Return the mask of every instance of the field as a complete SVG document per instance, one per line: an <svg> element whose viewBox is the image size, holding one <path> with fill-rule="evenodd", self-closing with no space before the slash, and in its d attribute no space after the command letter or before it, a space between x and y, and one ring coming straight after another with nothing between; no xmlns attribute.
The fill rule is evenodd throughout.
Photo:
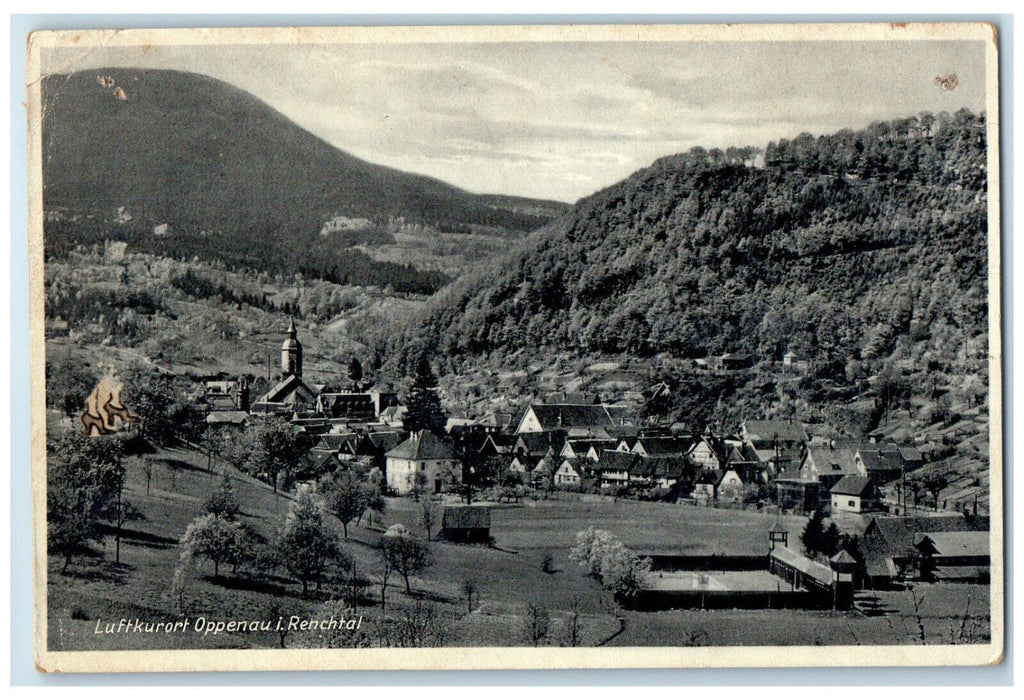
<svg viewBox="0 0 1024 700"><path fill-rule="evenodd" d="M642 645L729 644L900 643L919 641L918 615L923 619L929 643L945 641L969 607L971 633L987 633L987 615L976 621L987 605L988 586L922 586L916 591L860 595L856 612L837 614L802 611L714 611L676 610L646 613L621 610L601 587L567 559L577 531L590 526L606 529L640 553L763 554L774 515L630 501L539 500L493 508L493 547L431 542L433 563L422 575L411 577L409 594L399 575L388 581L385 611L380 607L378 538L382 527L400 521L422 536L417 504L409 499L389 499L383 523L351 525L343 548L366 584L356 614L363 615L367 637L360 643L381 644L375 633L388 619L411 615L427 606L441 622L433 642L451 646L501 646L527 643L521 633L528 604L548 610L551 622L546 644L560 644L571 610L579 616L580 643ZM216 461L209 470L204 456L185 449L157 453L149 490L140 463L130 465L126 497L144 512L146 520L130 524L121 545L121 564L114 564L114 537L108 537L104 551L74 560L65 575L56 556L49 563L49 644L52 649L275 647L283 642L275 631L203 634L117 635L95 634L96 623L136 617L152 621L205 618L209 620L259 620L318 615L338 608L339 579L326 580L320 597L302 598L300 584L280 572L259 578L223 565L219 579L212 577L212 565L203 561L187 586L182 612L170 589L179 554L177 542L190 521L202 512L205 498L218 485L222 471L228 469L243 510L242 520L271 541L288 507L290 498ZM315 645L319 639L294 632L283 641L288 646ZM793 542L802 527L803 517L787 517ZM471 603L462 593L462 583L469 578L476 584Z"/></svg>

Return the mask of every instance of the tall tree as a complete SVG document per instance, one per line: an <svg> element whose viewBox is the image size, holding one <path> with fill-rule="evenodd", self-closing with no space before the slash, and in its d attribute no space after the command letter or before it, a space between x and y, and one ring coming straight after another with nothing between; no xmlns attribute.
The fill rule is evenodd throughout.
<svg viewBox="0 0 1024 700"><path fill-rule="evenodd" d="M347 540L347 523L360 516L369 507L372 497L372 490L370 486L360 480L353 469L343 469L324 478L321 482L321 488L328 510L338 517L343 527L343 536Z"/></svg>
<svg viewBox="0 0 1024 700"><path fill-rule="evenodd" d="M361 363L356 357L352 357L348 365L347 374L349 380L353 391L358 391L360 387L360 383L363 378L363 369Z"/></svg>
<svg viewBox="0 0 1024 700"><path fill-rule="evenodd" d="M440 435L443 431L446 423L446 418L437 391L438 380L426 355L422 355L417 361L413 378L413 383L406 401L407 412L404 419L404 428L412 433L427 429Z"/></svg>
<svg viewBox="0 0 1024 700"><path fill-rule="evenodd" d="M386 535L380 538L383 555L390 560L393 567L404 579L407 594L411 594L410 576L424 571L431 563L431 553L426 543L407 535Z"/></svg>
<svg viewBox="0 0 1024 700"><path fill-rule="evenodd" d="M336 532L326 520L323 500L307 487L302 487L291 505L278 537L277 548L284 566L303 584L303 597L309 597L309 583L316 583L318 591L328 564L338 562L346 569L349 561L342 554Z"/></svg>
<svg viewBox="0 0 1024 700"><path fill-rule="evenodd" d="M253 475L264 478L272 484L276 494L280 482L294 473L302 457L310 448L310 440L307 434L297 427L281 419L270 418L265 421L255 424L244 433L243 442L245 446L243 461L243 469Z"/></svg>
<svg viewBox="0 0 1024 700"><path fill-rule="evenodd" d="M120 439L114 436L91 438L72 431L49 439L47 445L47 534L49 550L65 557L62 572L66 571L74 555L87 549L92 542L103 542L102 522L115 516L119 505L118 496L123 487L125 473L123 444Z"/></svg>
<svg viewBox="0 0 1024 700"><path fill-rule="evenodd" d="M222 516L209 513L198 517L190 523L181 540L181 545L188 554L186 558L207 557L214 565L214 578L219 577L219 564L228 561L236 551L242 532L240 525Z"/></svg>

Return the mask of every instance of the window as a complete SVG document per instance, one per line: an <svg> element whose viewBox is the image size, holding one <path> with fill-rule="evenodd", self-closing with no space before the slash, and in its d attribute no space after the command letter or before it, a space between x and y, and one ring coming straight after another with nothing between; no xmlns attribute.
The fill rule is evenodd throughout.
<svg viewBox="0 0 1024 700"><path fill-rule="evenodd" d="M855 507L856 504L854 500L849 500L848 502L848 506L851 507Z"/></svg>

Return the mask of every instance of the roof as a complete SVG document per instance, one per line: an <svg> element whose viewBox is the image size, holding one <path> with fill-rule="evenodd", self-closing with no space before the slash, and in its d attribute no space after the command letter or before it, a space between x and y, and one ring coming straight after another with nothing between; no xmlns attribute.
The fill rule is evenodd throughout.
<svg viewBox="0 0 1024 700"><path fill-rule="evenodd" d="M641 437L637 439L636 444L642 447L647 454L652 455L677 455L685 453L691 445L690 439L685 437L671 436L655 436L653 437Z"/></svg>
<svg viewBox="0 0 1024 700"><path fill-rule="evenodd" d="M771 552L772 557L793 568L822 582L831 583L832 579L832 572L831 568L810 559L784 546L776 546Z"/></svg>
<svg viewBox="0 0 1024 700"><path fill-rule="evenodd" d="M831 562L837 564L856 564L857 562L844 548L830 559Z"/></svg>
<svg viewBox="0 0 1024 700"><path fill-rule="evenodd" d="M989 532L931 532L915 534L914 545L919 551L932 556L948 557L971 556L989 556Z"/></svg>
<svg viewBox="0 0 1024 700"><path fill-rule="evenodd" d="M442 528L491 528L491 510L485 506L445 506L442 517Z"/></svg>
<svg viewBox="0 0 1024 700"><path fill-rule="evenodd" d="M533 404L529 407L544 431L565 428L613 427L617 425L603 405L583 404Z"/></svg>
<svg viewBox="0 0 1024 700"><path fill-rule="evenodd" d="M295 375L288 375L266 393L260 400L261 403L287 403L289 398L296 394L307 400L313 400L315 397L312 391L303 382L301 378Z"/></svg>
<svg viewBox="0 0 1024 700"><path fill-rule="evenodd" d="M368 436L373 442L379 451L386 453L403 442L405 434L401 432L393 432L383 431L369 434Z"/></svg>
<svg viewBox="0 0 1024 700"><path fill-rule="evenodd" d="M542 454L546 453L548 449L554 449L560 451L565 442L566 436L565 432L561 430L546 431L531 433L523 433L519 434L515 444L522 443L530 454Z"/></svg>
<svg viewBox="0 0 1024 700"><path fill-rule="evenodd" d="M969 531L986 532L989 526L989 517L974 517L970 521L961 514L926 517L900 517L878 516L872 517L865 529L862 539L864 550L868 553L874 552L903 557L916 555L917 551L913 547L916 534L921 533L952 532L965 532Z"/></svg>
<svg viewBox="0 0 1024 700"><path fill-rule="evenodd" d="M808 448L808 453L805 462L811 475L816 477L832 475L861 474L856 464L856 449L843 446L815 446Z"/></svg>
<svg viewBox="0 0 1024 700"><path fill-rule="evenodd" d="M781 441L800 442L805 442L809 439L803 424L798 421L786 420L749 420L743 422L742 427L746 439L750 441L760 441L769 442L777 438Z"/></svg>
<svg viewBox="0 0 1024 700"><path fill-rule="evenodd" d="M620 452L612 450L602 450L599 456L598 464L601 471L630 471L634 469L634 465L641 460L640 456L634 453Z"/></svg>
<svg viewBox="0 0 1024 700"><path fill-rule="evenodd" d="M883 446L874 448L862 447L857 451L864 466L869 472L881 470L888 471L897 471L904 468L905 464L904 460L899 450L894 447L890 449Z"/></svg>
<svg viewBox="0 0 1024 700"><path fill-rule="evenodd" d="M848 495L863 496L871 490L871 481L869 477L857 475L846 475L841 479L830 489L830 493L836 495Z"/></svg>
<svg viewBox="0 0 1024 700"><path fill-rule="evenodd" d="M207 424L231 424L236 425L250 423L249 415L245 411L235 410L233 411L218 411L209 413L206 417Z"/></svg>
<svg viewBox="0 0 1024 700"><path fill-rule="evenodd" d="M427 431L420 431L419 433L415 433L408 439L386 453L387 458L418 460L454 460L458 457L452 448L431 432Z"/></svg>

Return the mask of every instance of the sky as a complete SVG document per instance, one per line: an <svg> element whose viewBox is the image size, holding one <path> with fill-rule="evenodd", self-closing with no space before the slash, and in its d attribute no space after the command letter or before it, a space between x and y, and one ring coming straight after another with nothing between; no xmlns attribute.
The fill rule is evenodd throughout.
<svg viewBox="0 0 1024 700"><path fill-rule="evenodd" d="M770 140L867 126L871 121L967 107L977 113L985 108L985 45L983 41L565 42L143 46L48 50L43 53L43 73L115 67L175 69L206 74L246 90L338 148L372 162L439 178L470 191L573 201L616 182L659 158L694 147L765 146ZM936 77L956 75L957 87L951 91L937 84Z"/></svg>

